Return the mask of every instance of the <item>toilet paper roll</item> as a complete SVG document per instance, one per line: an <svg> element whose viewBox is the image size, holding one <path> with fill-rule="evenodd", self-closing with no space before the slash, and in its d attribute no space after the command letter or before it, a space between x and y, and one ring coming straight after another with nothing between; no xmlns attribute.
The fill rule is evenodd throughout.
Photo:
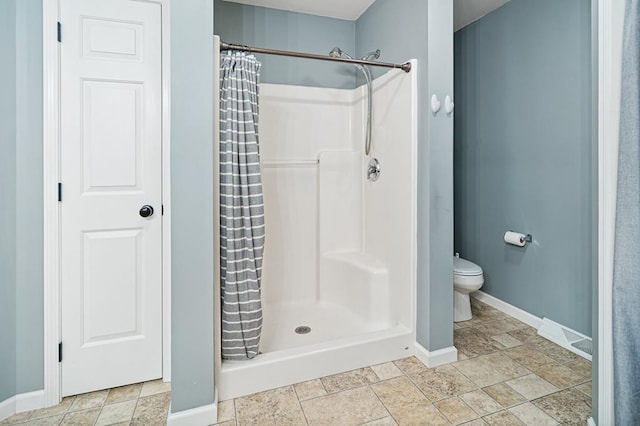
<svg viewBox="0 0 640 426"><path fill-rule="evenodd" d="M511 231L507 231L504 235L504 240L506 243L521 247L525 246L526 242L525 240L526 236L523 234Z"/></svg>

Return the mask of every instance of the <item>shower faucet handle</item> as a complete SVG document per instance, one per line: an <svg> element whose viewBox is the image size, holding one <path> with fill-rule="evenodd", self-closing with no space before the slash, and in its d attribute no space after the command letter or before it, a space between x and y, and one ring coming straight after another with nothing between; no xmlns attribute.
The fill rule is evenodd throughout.
<svg viewBox="0 0 640 426"><path fill-rule="evenodd" d="M375 182L379 179L381 172L380 164L378 160L374 158L370 160L368 164L367 179L373 182Z"/></svg>

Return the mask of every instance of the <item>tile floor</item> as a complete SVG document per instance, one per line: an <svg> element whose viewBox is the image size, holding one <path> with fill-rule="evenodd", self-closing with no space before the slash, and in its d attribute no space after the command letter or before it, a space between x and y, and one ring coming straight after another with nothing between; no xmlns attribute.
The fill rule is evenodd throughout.
<svg viewBox="0 0 640 426"><path fill-rule="evenodd" d="M591 363L538 336L534 329L474 299L472 306L475 317L471 321L455 324L454 342L459 352L459 362L431 370L412 357L222 402L219 406L218 420L220 425L435 425L466 424L472 426L489 425L584 425L591 414ZM169 400L169 386L156 381L66 398L59 406L16 415L0 424L55 425L165 424Z"/></svg>

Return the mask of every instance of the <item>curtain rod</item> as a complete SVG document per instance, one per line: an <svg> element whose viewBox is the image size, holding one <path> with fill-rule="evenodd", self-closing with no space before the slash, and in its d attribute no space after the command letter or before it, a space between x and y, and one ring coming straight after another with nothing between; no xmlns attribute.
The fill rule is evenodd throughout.
<svg viewBox="0 0 640 426"><path fill-rule="evenodd" d="M291 57L310 59L329 61L346 63L362 65L401 69L407 73L411 71L411 63L407 62L403 64L399 64L353 59L334 57L329 56L289 51L269 49L236 44L231 43L227 43L220 41L220 51L229 50L235 50L248 52Z"/></svg>

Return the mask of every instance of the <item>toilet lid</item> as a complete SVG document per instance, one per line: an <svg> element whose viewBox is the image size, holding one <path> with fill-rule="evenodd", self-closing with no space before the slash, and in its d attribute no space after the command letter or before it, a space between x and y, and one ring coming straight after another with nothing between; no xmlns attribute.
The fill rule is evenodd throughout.
<svg viewBox="0 0 640 426"><path fill-rule="evenodd" d="M482 269L477 265L467 260L458 257L454 257L453 262L453 268L454 274L465 276L474 276L482 274Z"/></svg>

